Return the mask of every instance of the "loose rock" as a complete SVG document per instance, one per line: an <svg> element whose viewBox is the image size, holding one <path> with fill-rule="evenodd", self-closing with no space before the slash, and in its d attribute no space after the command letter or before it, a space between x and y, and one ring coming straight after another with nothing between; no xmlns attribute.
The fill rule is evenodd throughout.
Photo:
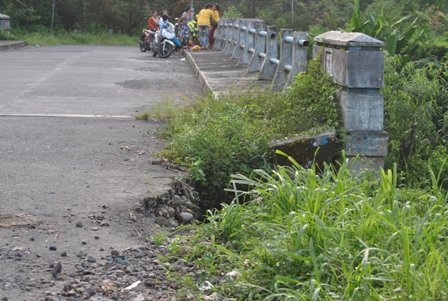
<svg viewBox="0 0 448 301"><path fill-rule="evenodd" d="M62 266L61 262L58 262L54 267L52 273L53 276L55 277L62 272Z"/></svg>

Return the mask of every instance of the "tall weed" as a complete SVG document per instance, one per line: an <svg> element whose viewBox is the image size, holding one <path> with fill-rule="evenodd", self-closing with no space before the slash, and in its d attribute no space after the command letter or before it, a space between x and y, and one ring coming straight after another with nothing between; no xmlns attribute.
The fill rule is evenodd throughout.
<svg viewBox="0 0 448 301"><path fill-rule="evenodd" d="M258 300L378 300L382 299L439 300L446 297L448 284L446 263L448 254L446 250L448 238L446 212L447 195L439 192L413 191L398 187L397 180L399 172L397 168L382 171L380 180L367 173L353 174L344 162L337 170L327 165L319 176L313 168L305 169L296 165L292 168L281 167L268 173L264 170L257 170L249 177L241 174L233 176L235 200L221 210L209 211L209 224L203 226L203 231L197 234L203 241L212 236L215 243L226 245L227 253L232 254L233 266L245 271L238 285L229 293L244 299L255 292L261 296ZM240 287L248 289L246 297L241 297ZM250 188L244 191L238 188L243 184ZM421 208L421 201L427 205Z"/></svg>

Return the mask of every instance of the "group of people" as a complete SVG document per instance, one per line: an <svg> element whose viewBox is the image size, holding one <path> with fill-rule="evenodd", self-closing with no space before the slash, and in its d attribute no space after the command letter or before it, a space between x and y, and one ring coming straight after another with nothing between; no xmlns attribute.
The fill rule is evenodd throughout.
<svg viewBox="0 0 448 301"><path fill-rule="evenodd" d="M207 49L213 47L215 39L214 37L214 33L220 19L219 12L220 8L218 4L213 4L207 3L195 18L189 5L186 8L179 19L178 34L178 38L184 47L194 44L194 36L196 29L199 34L199 42L201 49ZM159 18L157 10L153 10L151 16L148 20L148 29L155 31L164 29L169 18L167 10L165 8Z"/></svg>
<svg viewBox="0 0 448 301"><path fill-rule="evenodd" d="M202 48L209 48L213 47L215 39L214 36L215 29L217 28L220 17L219 12L220 8L218 4L206 4L203 9L199 13L197 22L199 33L199 37L200 43Z"/></svg>

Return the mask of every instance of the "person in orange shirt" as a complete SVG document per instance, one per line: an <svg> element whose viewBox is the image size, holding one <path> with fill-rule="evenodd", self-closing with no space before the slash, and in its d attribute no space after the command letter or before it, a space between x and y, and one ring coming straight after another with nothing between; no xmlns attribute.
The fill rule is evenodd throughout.
<svg viewBox="0 0 448 301"><path fill-rule="evenodd" d="M157 10L153 10L152 15L149 19L148 22L148 29L153 31L157 31L159 28L159 24Z"/></svg>
<svg viewBox="0 0 448 301"><path fill-rule="evenodd" d="M212 20L218 23L218 21L213 11L211 10L212 6L211 4L206 4L203 9L199 12L199 14L197 22L199 33L199 38L201 46L201 48L205 49L208 45L209 35L211 24L210 20Z"/></svg>

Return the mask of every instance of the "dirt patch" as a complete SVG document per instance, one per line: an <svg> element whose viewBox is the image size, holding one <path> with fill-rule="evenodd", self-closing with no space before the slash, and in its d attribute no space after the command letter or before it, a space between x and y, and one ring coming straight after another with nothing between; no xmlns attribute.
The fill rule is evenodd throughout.
<svg viewBox="0 0 448 301"><path fill-rule="evenodd" d="M0 229L5 228L17 227L28 226L33 224L37 222L37 218L28 215L22 214L0 214Z"/></svg>

